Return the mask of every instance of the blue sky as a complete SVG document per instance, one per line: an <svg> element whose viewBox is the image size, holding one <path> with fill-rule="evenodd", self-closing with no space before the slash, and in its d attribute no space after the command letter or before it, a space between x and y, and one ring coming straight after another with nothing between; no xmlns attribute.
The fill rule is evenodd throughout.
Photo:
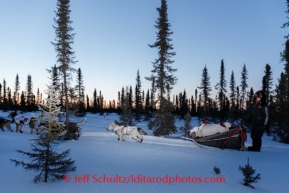
<svg viewBox="0 0 289 193"><path fill-rule="evenodd" d="M283 69L283 65L280 61L280 54L284 49L285 36L289 30L281 28L282 24L286 22L286 0L243 1L219 0L181 0L168 0L168 18L174 33L171 37L176 55L172 66L179 69L175 74L179 80L171 93L175 95L186 90L188 96L194 95L195 89L200 86L202 71L206 64L213 89L211 97L215 98L215 91L214 87L219 80L219 72L221 60L224 60L226 72L226 79L229 85L230 75L234 71L236 84L239 85L242 67L245 63L248 71L248 83L255 91L261 88L261 83L266 64L271 65L275 85ZM130 86L135 87L137 70L139 70L142 83L142 88L146 93L151 84L144 78L151 75L152 63L157 57L157 50L149 47L156 39L156 30L154 26L158 16L156 8L160 6L161 0L71 0L71 14L72 26L76 34L73 47L78 61L73 67L82 69L85 87L85 93L91 98L94 90L101 91L105 100L117 99L117 93L123 87ZM56 63L56 55L52 43L55 37L55 32L52 26L56 8L57 0L30 0L24 1L18 0L0 1L0 21L1 25L0 48L0 63L1 67L0 82L4 80L13 91L17 72L20 78L21 90L25 90L28 75L32 75L33 88L35 95L38 87L42 93L48 82L48 73L45 71Z"/></svg>

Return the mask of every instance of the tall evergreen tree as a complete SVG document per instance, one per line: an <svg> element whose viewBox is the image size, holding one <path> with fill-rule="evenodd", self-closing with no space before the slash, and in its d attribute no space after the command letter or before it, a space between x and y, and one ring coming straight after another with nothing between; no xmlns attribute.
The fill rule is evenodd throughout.
<svg viewBox="0 0 289 193"><path fill-rule="evenodd" d="M133 101L134 103L133 98L133 93L132 86L130 86L129 89L129 91L127 91L128 99L128 104L131 110L133 107Z"/></svg>
<svg viewBox="0 0 289 193"><path fill-rule="evenodd" d="M236 109L239 110L240 108L240 95L239 86L237 86L236 89Z"/></svg>
<svg viewBox="0 0 289 193"><path fill-rule="evenodd" d="M97 107L98 109L97 104L97 93L96 89L94 89L93 96L93 111L91 112L96 113L97 111Z"/></svg>
<svg viewBox="0 0 289 193"><path fill-rule="evenodd" d="M7 89L8 93L7 91L8 100L7 98L8 104L8 109L11 110L13 105L13 101L11 91L12 90L8 87Z"/></svg>
<svg viewBox="0 0 289 193"><path fill-rule="evenodd" d="M152 109L151 110L150 95L149 90L148 88L145 101L144 112L144 121L148 121L151 117L151 113Z"/></svg>
<svg viewBox="0 0 289 193"><path fill-rule="evenodd" d="M74 36L73 29L71 26L72 22L70 18L70 0L57 0L57 5L56 18L54 18L54 23L53 27L56 33L55 42L52 42L55 48L57 55L57 62L59 65L58 67L63 80L63 88L65 100L66 120L66 128L69 124L69 87L69 83L72 78L72 74L70 74L76 70L71 66L76 63L74 50L73 52L72 47L74 40Z"/></svg>
<svg viewBox="0 0 289 193"><path fill-rule="evenodd" d="M219 117L221 124L224 121L226 112L225 113L224 107L226 98L227 88L226 90L227 82L225 79L225 71L224 62L222 58L221 62L220 73L220 82L215 85L215 89L218 90L218 97L220 110Z"/></svg>
<svg viewBox="0 0 289 193"><path fill-rule="evenodd" d="M266 100L270 105L270 100L269 102L270 97L273 93L273 79L272 74L273 74L271 70L271 66L268 64L266 64L265 71L264 71L265 73L264 78L263 91L265 92L266 96Z"/></svg>
<svg viewBox="0 0 289 193"><path fill-rule="evenodd" d="M195 97L196 111L196 115L198 115L198 103L199 105L198 96L198 91L199 90L195 89Z"/></svg>
<svg viewBox="0 0 289 193"><path fill-rule="evenodd" d="M178 79L172 74L178 70L173 68L172 69L171 65L174 61L170 59L176 54L172 51L174 46L170 43L173 40L169 37L174 33L170 29L170 24L168 20L168 16L167 11L168 8L166 0L161 0L161 6L157 10L159 14L159 18L157 19L155 27L158 29L156 42L149 46L152 48L158 48L158 57L153 63L152 76L145 78L150 81L155 81L155 87L158 92L158 97L159 107L158 111L154 115L155 119L151 122L149 122L149 128L155 130L154 133L156 135L166 135L176 132L176 127L174 123L174 117L171 113L173 110L171 102L165 97L166 92L168 94L176 83Z"/></svg>
<svg viewBox="0 0 289 193"><path fill-rule="evenodd" d="M28 75L27 79L26 92L26 99L27 109L28 111L32 111L33 109L33 88L32 79L31 75Z"/></svg>
<svg viewBox="0 0 289 193"><path fill-rule="evenodd" d="M7 93L6 82L4 78L3 83L3 108L4 112L8 110L8 104Z"/></svg>
<svg viewBox="0 0 289 193"><path fill-rule="evenodd" d="M99 99L98 97L99 101L98 104L100 115L103 115L104 111L103 113L104 103L104 101L103 96L101 92L101 89L99 93Z"/></svg>
<svg viewBox="0 0 289 193"><path fill-rule="evenodd" d="M241 85L240 83L241 90L240 103L240 107L243 112L244 109L244 104L246 100L246 90L248 86L247 79L248 81L248 72L246 68L246 67L245 63L242 69L241 76Z"/></svg>
<svg viewBox="0 0 289 193"><path fill-rule="evenodd" d="M15 81L15 86L13 96L14 103L16 106L19 102L19 100L17 96L18 96L20 89L20 85L18 73L17 73Z"/></svg>
<svg viewBox="0 0 289 193"><path fill-rule="evenodd" d="M277 135L279 140L285 143L289 143L289 90L289 32L285 37L284 35L285 41L285 46L284 51L280 53L281 58L281 62L283 62L284 66L284 73L282 73L280 79L279 78L279 83L276 89L277 97L278 97L276 103L276 115L278 112L278 116L274 116L277 118L276 121L277 122L276 135ZM287 0L286 3L287 7L286 11L287 17L288 20L289 18L289 0ZM289 27L289 20L282 25L284 29Z"/></svg>
<svg viewBox="0 0 289 193"><path fill-rule="evenodd" d="M208 118L209 114L209 110L210 93L212 89L211 90L210 81L210 77L207 70L206 65L203 70L202 78L200 87L197 88L201 89L201 94L200 92L203 102L203 115L200 117ZM199 99L200 101L200 98Z"/></svg>
<svg viewBox="0 0 289 193"><path fill-rule="evenodd" d="M36 105L40 105L40 100L41 102L40 97L40 92L39 88L37 88L36 97Z"/></svg>
<svg viewBox="0 0 289 193"><path fill-rule="evenodd" d="M76 94L77 98L77 107L79 114L79 115L84 116L85 114L85 100L84 91L85 89L83 81L83 77L82 72L80 68L78 68L77 73L77 77L76 81L77 83L75 87Z"/></svg>
<svg viewBox="0 0 289 193"><path fill-rule="evenodd" d="M141 119L142 108L142 104L141 87L141 83L139 71L138 69L137 74L136 80L135 93L135 115L134 117L137 122L139 122Z"/></svg>
<svg viewBox="0 0 289 193"><path fill-rule="evenodd" d="M234 75L234 73L232 70L230 81L230 99L231 107L234 108L235 108L236 104L236 87Z"/></svg>

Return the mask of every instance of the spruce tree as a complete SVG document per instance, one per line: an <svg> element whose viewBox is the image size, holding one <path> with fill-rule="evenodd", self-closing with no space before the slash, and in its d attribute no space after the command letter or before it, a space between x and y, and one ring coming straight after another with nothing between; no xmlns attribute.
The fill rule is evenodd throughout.
<svg viewBox="0 0 289 193"><path fill-rule="evenodd" d="M149 90L148 88L145 101L144 114L144 121L146 121L150 120L151 116L151 110L150 95Z"/></svg>
<svg viewBox="0 0 289 193"><path fill-rule="evenodd" d="M154 114L154 120L148 124L150 129L154 129L154 134L158 136L161 135L167 135L176 132L176 127L174 123L174 117L171 112L173 111L172 105L168 98L168 96L174 85L176 84L177 80L173 73L177 71L177 69L172 68L171 64L175 61L170 59L176 54L172 51L174 46L170 43L173 40L169 37L174 33L170 29L171 26L168 20L168 16L167 11L168 8L166 0L161 0L161 6L157 10L159 14L159 18L157 19L155 27L158 29L156 42L151 45L148 45L152 48L157 48L158 52L158 58L152 63L153 65L152 76L145 78L150 81L155 82L155 87L158 92L158 110ZM167 93L167 98L165 97Z"/></svg>
<svg viewBox="0 0 289 193"><path fill-rule="evenodd" d="M86 95L86 108L87 110L86 111L90 112L90 100L88 95Z"/></svg>
<svg viewBox="0 0 289 193"><path fill-rule="evenodd" d="M221 173L220 169L219 168L214 166L213 171L214 169L214 171L217 175Z"/></svg>
<svg viewBox="0 0 289 193"><path fill-rule="evenodd" d="M218 98L220 110L219 117L221 124L224 121L225 117L225 112L226 114L224 107L225 103L225 99L227 91L226 87L227 85L227 81L225 79L225 71L224 62L222 58L221 62L220 73L220 82L215 85L215 89L218 90Z"/></svg>
<svg viewBox="0 0 289 193"><path fill-rule="evenodd" d="M75 88L77 99L77 103L78 115L80 116L84 116L85 114L85 100L84 91L85 89L83 81L83 77L82 72L80 68L78 68L77 72L77 76L76 80L77 84L76 84Z"/></svg>
<svg viewBox="0 0 289 193"><path fill-rule="evenodd" d="M20 98L20 108L22 112L25 111L26 111L26 104L24 91L22 91Z"/></svg>
<svg viewBox="0 0 289 193"><path fill-rule="evenodd" d="M194 100L193 94L191 97L191 109L190 113L191 111L191 116L196 116L197 115L196 112L196 100Z"/></svg>
<svg viewBox="0 0 289 193"><path fill-rule="evenodd" d="M275 115L277 125L275 137L278 140L285 143L289 143L289 109L289 56L289 33L283 38L285 38L284 51L280 53L281 59L282 64L283 62L284 68L284 73L281 73L281 77L280 77L278 85L276 89L276 94ZM287 8L285 13L287 14L287 19L289 19L289 0L286 1ZM289 27L289 20L282 25L284 29Z"/></svg>
<svg viewBox="0 0 289 193"><path fill-rule="evenodd" d="M92 113L94 113L94 115L97 111L97 93L96 89L94 89L93 96L93 108Z"/></svg>
<svg viewBox="0 0 289 193"><path fill-rule="evenodd" d="M242 69L241 76L241 82L240 86L241 88L240 105L241 111L244 111L245 107L244 109L244 104L246 100L246 90L248 86L247 79L248 81L248 72L246 68L246 67L245 63Z"/></svg>
<svg viewBox="0 0 289 193"><path fill-rule="evenodd" d="M32 103L34 102L32 102L33 98L33 90L32 79L31 75L28 75L27 78L26 93L26 99L27 109L28 111L32 111L33 109Z"/></svg>
<svg viewBox="0 0 289 193"><path fill-rule="evenodd" d="M40 105L41 101L40 96L40 92L39 88L37 88L36 99L36 105Z"/></svg>
<svg viewBox="0 0 289 193"><path fill-rule="evenodd" d="M248 95L247 108L247 109L251 109L250 108L254 103L255 102L254 99L254 91L252 87L251 86L250 91Z"/></svg>
<svg viewBox="0 0 289 193"><path fill-rule="evenodd" d="M12 90L8 87L7 91L8 90L7 94L8 98L7 100L8 102L8 109L11 110L13 105L13 101L11 91Z"/></svg>
<svg viewBox="0 0 289 193"><path fill-rule="evenodd" d="M229 85L230 89L230 96L229 96L232 109L233 108L235 108L236 104L236 87L234 75L234 73L232 70L230 81L230 87Z"/></svg>
<svg viewBox="0 0 289 193"><path fill-rule="evenodd" d="M99 100L98 105L99 111L101 116L102 114L103 116L104 111L103 113L104 103L104 101L103 96L101 92L101 91L100 89L98 100Z"/></svg>
<svg viewBox="0 0 289 193"><path fill-rule="evenodd" d="M15 81L15 86L13 95L14 105L17 105L19 102L19 100L17 96L18 96L20 89L20 85L18 73L17 73Z"/></svg>
<svg viewBox="0 0 289 193"><path fill-rule="evenodd" d="M76 70L71 66L76 63L74 50L73 52L72 47L74 40L74 35L73 30L74 30L71 26L72 22L70 18L70 0L57 0L57 5L55 13L56 13L56 18L54 18L54 23L53 27L55 30L56 37L55 38L55 42L52 42L53 45L57 54L57 58L58 68L62 77L63 83L62 82L63 88L63 94L65 99L66 123L67 128L69 124L69 83L72 78L72 73Z"/></svg>
<svg viewBox="0 0 289 193"><path fill-rule="evenodd" d="M139 73L139 69L137 72L136 82L135 91L135 115L134 117L137 122L139 122L141 119L141 114L143 109L142 108L142 104L141 87L141 82Z"/></svg>
<svg viewBox="0 0 289 193"><path fill-rule="evenodd" d="M275 93L276 93L274 108L275 109L271 114L273 118L273 119L276 123L276 127L273 133L274 137L274 140L289 144L289 118L288 113L289 115L287 96L287 88L288 90L286 75L282 72L279 79L278 80L278 85L276 85Z"/></svg>
<svg viewBox="0 0 289 193"><path fill-rule="evenodd" d="M115 122L119 125L127 125L125 126L129 125L132 126L130 125L135 125L134 121L133 120L133 115L131 109L131 107L129 103L129 90L127 86L124 94L124 96L123 101L121 105L121 110L122 110L121 114L119 118L119 119L120 120Z"/></svg>
<svg viewBox="0 0 289 193"><path fill-rule="evenodd" d="M196 115L198 115L198 103L199 105L198 96L198 91L199 90L195 89L195 102L196 108L195 106L196 111Z"/></svg>
<svg viewBox="0 0 289 193"><path fill-rule="evenodd" d="M271 66L268 64L266 64L265 68L264 83L265 83L263 87L263 91L264 91L266 96L266 100L270 106L270 100L269 100L271 95L273 94L273 79L272 74L273 74L271 70Z"/></svg>
<svg viewBox="0 0 289 193"><path fill-rule="evenodd" d="M202 100L203 105L201 118L209 119L209 113L210 109L209 107L210 95L211 89L212 91L210 84L210 77L207 70L206 65L203 70L201 83L200 87L197 88L202 90L201 91L200 95L199 100Z"/></svg>
<svg viewBox="0 0 289 193"><path fill-rule="evenodd" d="M187 112L187 113L184 117L184 121L185 123L183 128L184 130L185 135L187 138L188 132L192 127L191 124L191 116L189 112Z"/></svg>
<svg viewBox="0 0 289 193"><path fill-rule="evenodd" d="M42 112L43 112L43 116L39 117L42 127L40 133L39 139L33 139L34 143L31 144L33 152L25 152L21 150L17 150L17 152L30 157L32 160L32 162L25 163L25 162L12 159L10 160L17 165L21 165L27 170L35 170L41 172L37 175L36 175L33 181L36 183L39 182L46 182L58 180L62 180L65 174L71 171L75 171L76 167L71 159L67 159L68 154L69 156L70 149L60 153L53 151L53 148L56 143L56 139L58 138L57 131L64 127L62 123L58 121L58 116L60 112L59 104L60 104L58 93L52 83L48 87L46 94L49 96L46 100L46 104L43 108L39 107ZM51 82L53 83L53 78L51 78Z"/></svg>
<svg viewBox="0 0 289 193"><path fill-rule="evenodd" d="M184 117L189 111L188 105L188 101L185 89L182 94L181 92L179 95L180 111L180 118L184 118Z"/></svg>
<svg viewBox="0 0 289 193"><path fill-rule="evenodd" d="M129 92L126 93L128 98L128 104L131 110L132 108L133 110L133 101L134 103L133 98L133 93L132 86L129 87Z"/></svg>
<svg viewBox="0 0 289 193"><path fill-rule="evenodd" d="M244 179L244 184L242 185L248 186L254 189L254 186L251 185L252 182L257 182L258 179L262 179L260 178L260 174L258 174L255 176L252 175L256 172L255 171L249 163L249 159L248 157L248 161L247 165L244 166L246 167L239 166L239 171L240 169L243 173Z"/></svg>
<svg viewBox="0 0 289 193"><path fill-rule="evenodd" d="M8 105L7 92L6 82L4 78L3 83L3 109L5 113L8 109Z"/></svg>
<svg viewBox="0 0 289 193"><path fill-rule="evenodd" d="M240 108L240 93L238 85L236 88L236 107L238 111Z"/></svg>

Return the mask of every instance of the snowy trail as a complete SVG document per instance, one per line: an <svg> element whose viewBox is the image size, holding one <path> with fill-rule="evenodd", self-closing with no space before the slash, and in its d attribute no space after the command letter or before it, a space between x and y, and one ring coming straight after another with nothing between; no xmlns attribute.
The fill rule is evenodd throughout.
<svg viewBox="0 0 289 193"><path fill-rule="evenodd" d="M31 151L30 140L39 137L33 133L31 136L28 126L23 127L24 134L12 132L5 130L5 132L0 131L0 156L1 160L0 165L0 192L39 192L43 193L56 192L98 192L113 193L117 192L122 193L149 192L153 193L162 192L172 193L179 192L221 192L247 193L255 191L254 193L284 192L283 190L289 188L288 181L289 171L287 162L289 157L289 145L276 142L267 136L263 136L263 143L262 152L258 153L233 150L223 150L216 148L209 149L199 148L190 141L152 136L152 131L148 130L145 121L137 124L149 134L144 136L143 144L135 141L129 141L129 136L126 136L126 141L118 141L115 133L104 129L112 122L119 119L117 115L102 116L90 114L86 114L87 121L81 126L82 130L82 134L79 140L62 141L57 145L54 146L54 150L58 152L71 149L70 157L74 160L77 167L76 171L69 174L72 177L70 182L59 181L51 183L41 183L35 184L31 181L38 172L25 170L20 166L15 167L10 161L10 159L22 160L27 163L32 160L16 152L15 150ZM209 177L215 178L220 176L226 179L226 183L174 183L170 185L166 183L146 183L142 182L138 183L94 183L92 177L94 174L99 176L103 175L112 176L120 175L125 177L141 175L148 177L163 177L167 175L174 177L177 175L182 177L187 176L204 178ZM242 185L243 176L238 169L239 165L244 166L247 162L248 156L250 159L250 163L257 173L261 173L261 180L254 184L255 190ZM90 181L85 183L73 182L74 178L90 175ZM221 171L221 175L216 175L213 171L214 166L219 167ZM176 123L179 126L184 123L178 119ZM251 142L249 138L245 145L249 146ZM7 113L0 112L0 116L5 116ZM192 125L197 125L198 121L194 121ZM13 124L11 129L15 130L15 125Z"/></svg>

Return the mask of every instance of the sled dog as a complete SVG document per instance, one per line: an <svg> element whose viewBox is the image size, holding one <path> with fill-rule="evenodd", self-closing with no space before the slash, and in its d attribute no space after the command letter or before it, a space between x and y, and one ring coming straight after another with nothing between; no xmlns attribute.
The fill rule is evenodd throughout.
<svg viewBox="0 0 289 193"><path fill-rule="evenodd" d="M35 117L27 117L20 115L19 115L15 112L10 112L8 116L8 117L12 118L12 123L15 123L16 125L16 132L18 132L18 129L20 133L23 133L22 128L22 127L24 124L28 124L29 127L31 131L30 133L32 134L33 132L34 127L36 131L37 135L38 133L39 135L38 128L35 128L35 126L36 126L38 121L37 120Z"/></svg>
<svg viewBox="0 0 289 193"><path fill-rule="evenodd" d="M107 129L107 130L111 130L115 132L118 136L118 140L120 140L124 141L125 136L128 135L130 136L130 141L132 138L137 140L137 141L141 143L143 140L143 138L141 134L145 135L148 134L141 129L141 128L130 126L124 126L116 125L115 123L111 123Z"/></svg>
<svg viewBox="0 0 289 193"><path fill-rule="evenodd" d="M4 127L5 127L12 132L14 131L11 129L11 125L10 120L8 120L4 118L1 118L0 116L0 127L2 130L3 131L4 131Z"/></svg>

